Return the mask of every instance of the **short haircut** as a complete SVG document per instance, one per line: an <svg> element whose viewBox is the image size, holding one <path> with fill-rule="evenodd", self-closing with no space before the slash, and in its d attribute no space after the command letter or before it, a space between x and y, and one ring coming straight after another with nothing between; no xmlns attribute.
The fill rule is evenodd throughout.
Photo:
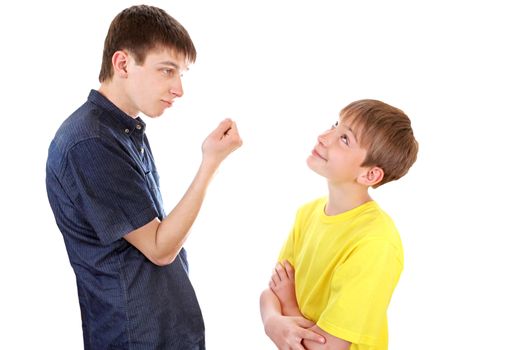
<svg viewBox="0 0 507 350"><path fill-rule="evenodd" d="M381 101L369 99L354 101L340 111L340 119L356 130L359 144L368 151L362 166L377 166L383 169L384 173L383 179L372 187L376 188L381 185L400 178L405 175L416 160L418 151L418 143L415 139L410 120L405 113L401 110Z"/></svg>
<svg viewBox="0 0 507 350"><path fill-rule="evenodd" d="M188 63L195 63L196 55L196 51L192 41L186 29L176 20L160 8L146 5L139 5L127 8L118 14L111 23L105 40L103 53L101 70L99 76L99 81L102 82L112 79L114 72L112 65L112 57L115 52L119 50L126 50L132 54L137 64L143 64L147 54L152 50L158 48L169 48L175 50L176 53L183 55Z"/></svg>

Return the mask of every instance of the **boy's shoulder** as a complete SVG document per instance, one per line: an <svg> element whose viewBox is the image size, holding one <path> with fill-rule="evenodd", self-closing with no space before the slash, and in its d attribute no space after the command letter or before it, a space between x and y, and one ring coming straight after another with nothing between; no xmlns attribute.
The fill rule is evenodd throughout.
<svg viewBox="0 0 507 350"><path fill-rule="evenodd" d="M297 216L301 218L302 217L306 217L313 214L323 212L323 211L328 200L327 196L322 196L324 197L319 197L303 204L298 208L297 212Z"/></svg>
<svg viewBox="0 0 507 350"><path fill-rule="evenodd" d="M361 242L383 242L393 247L402 254L402 243L400 234L392 218L381 208L377 202L373 201L368 204L366 209L358 216L353 224L357 231L358 236L362 237Z"/></svg>
<svg viewBox="0 0 507 350"><path fill-rule="evenodd" d="M360 219L369 223L373 226L382 227L389 231L397 231L395 224L393 220L389 214L383 210L379 204L375 200L370 202L366 203L365 208L358 216Z"/></svg>
<svg viewBox="0 0 507 350"><path fill-rule="evenodd" d="M315 198L312 200L306 202L299 207L299 211L312 211L319 207L324 207L328 200L328 196L320 196L322 197Z"/></svg>

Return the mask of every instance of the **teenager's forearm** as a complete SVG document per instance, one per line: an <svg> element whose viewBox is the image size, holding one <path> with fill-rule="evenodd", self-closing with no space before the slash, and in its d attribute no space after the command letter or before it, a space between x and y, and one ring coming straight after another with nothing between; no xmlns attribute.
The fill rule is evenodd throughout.
<svg viewBox="0 0 507 350"><path fill-rule="evenodd" d="M198 214L204 200L207 188L218 166L210 163L203 162L200 167L193 181L180 201L166 217L162 220L157 229L155 240L155 250L159 260L173 261L181 249Z"/></svg>
<svg viewBox="0 0 507 350"><path fill-rule="evenodd" d="M154 218L149 223L126 234L124 239L141 251L150 261L157 265L163 266L171 263L179 253L199 212L203 202L207 188L215 172L222 161L237 148L241 146L242 142L234 122L227 118L206 138L202 145L203 160L196 175L188 189L180 201L169 214L161 222L158 218Z"/></svg>

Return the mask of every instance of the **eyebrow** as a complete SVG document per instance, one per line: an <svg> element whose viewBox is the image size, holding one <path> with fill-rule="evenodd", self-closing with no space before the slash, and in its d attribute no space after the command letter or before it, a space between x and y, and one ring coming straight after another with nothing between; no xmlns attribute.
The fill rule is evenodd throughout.
<svg viewBox="0 0 507 350"><path fill-rule="evenodd" d="M156 64L162 65L171 66L179 70L181 70L181 68L175 63L171 61L161 61L163 62L159 62Z"/></svg>
<svg viewBox="0 0 507 350"><path fill-rule="evenodd" d="M157 65L168 66L170 66L176 69L181 73L185 73L189 71L190 69L191 68L187 65L181 67L177 64L171 61L161 61L163 62L158 62Z"/></svg>

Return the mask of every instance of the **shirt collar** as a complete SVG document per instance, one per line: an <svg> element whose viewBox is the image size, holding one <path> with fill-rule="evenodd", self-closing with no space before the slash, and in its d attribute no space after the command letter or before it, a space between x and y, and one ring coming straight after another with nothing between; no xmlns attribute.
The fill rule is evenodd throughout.
<svg viewBox="0 0 507 350"><path fill-rule="evenodd" d="M123 128L126 133L132 132L136 130L143 132L145 130L146 126L145 122L139 117L135 118L131 117L120 109L109 100L103 95L99 91L92 89L89 94L88 99L89 101L107 111L119 124Z"/></svg>

